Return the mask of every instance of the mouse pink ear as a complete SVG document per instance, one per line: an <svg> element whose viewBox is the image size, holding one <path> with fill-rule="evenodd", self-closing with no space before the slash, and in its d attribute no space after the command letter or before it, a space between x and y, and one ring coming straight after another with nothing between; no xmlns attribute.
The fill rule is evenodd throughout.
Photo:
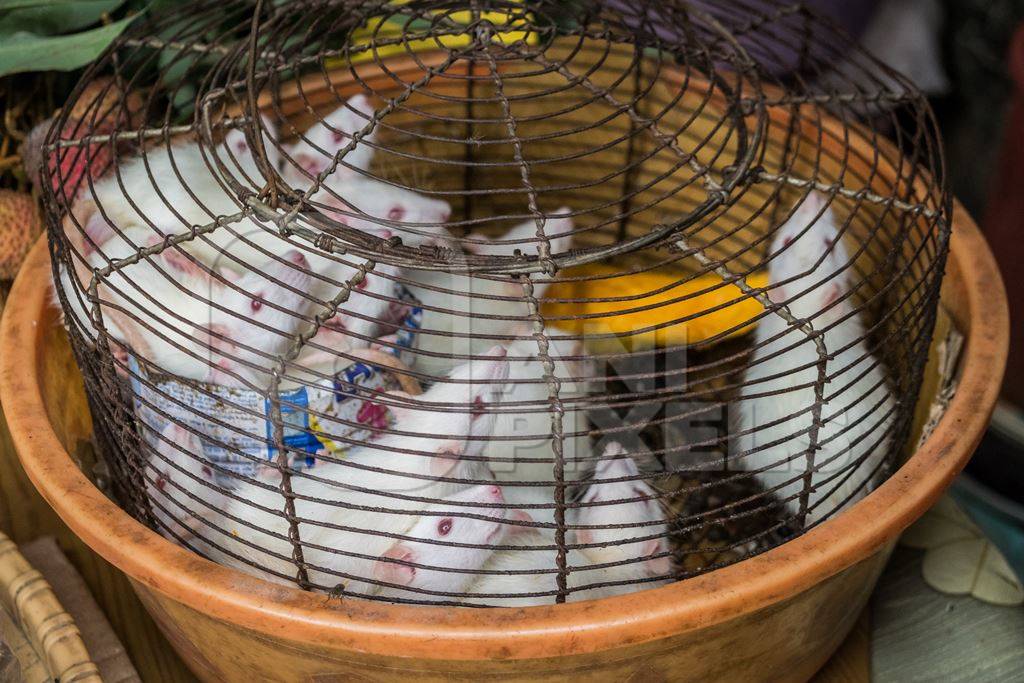
<svg viewBox="0 0 1024 683"><path fill-rule="evenodd" d="M644 544L644 549L641 555L651 558L644 561L644 566L649 576L664 576L671 572L671 557L667 555L659 557L652 557L650 556L658 555L664 552L660 539L651 539Z"/></svg>
<svg viewBox="0 0 1024 683"><path fill-rule="evenodd" d="M208 325L197 325L193 326L193 337L197 343L204 347L221 353L232 350L236 345L231 339L231 329L224 325L218 324L210 324Z"/></svg>
<svg viewBox="0 0 1024 683"><path fill-rule="evenodd" d="M293 156L293 160L295 164L308 178L303 178L308 182L315 178L326 169L331 161L326 155L320 154L314 150L298 153Z"/></svg>
<svg viewBox="0 0 1024 683"><path fill-rule="evenodd" d="M782 286L777 286L769 289L767 292L768 299L773 303L780 304L786 301L787 297L786 288Z"/></svg>
<svg viewBox="0 0 1024 683"><path fill-rule="evenodd" d="M416 561L416 554L411 548L403 543L399 542L390 547L382 556L380 560L375 561L373 569L373 577L379 581L399 585L410 585L414 579L416 574L416 568L398 562L412 563Z"/></svg>
<svg viewBox="0 0 1024 683"><path fill-rule="evenodd" d="M346 104L348 108L363 115L360 119L364 121L373 116L374 110L367 95L363 93L359 93L349 98Z"/></svg>
<svg viewBox="0 0 1024 683"><path fill-rule="evenodd" d="M129 350L122 344L112 338L108 338L108 346L117 364L116 371L119 375L127 376L127 365L129 361Z"/></svg>
<svg viewBox="0 0 1024 683"><path fill-rule="evenodd" d="M802 201L800 209L804 212L812 217L822 211L827 206L827 200L825 195L821 192L813 189Z"/></svg>
<svg viewBox="0 0 1024 683"><path fill-rule="evenodd" d="M508 512L508 520L528 524L532 524L534 520L531 515L524 510L518 509L513 509ZM505 525L505 533L511 536L531 533L533 530L533 526L517 525Z"/></svg>
<svg viewBox="0 0 1024 683"><path fill-rule="evenodd" d="M436 455L430 458L430 472L432 476L439 477L443 477L449 474L459 461L460 457L460 450L455 444L447 443L437 449Z"/></svg>
<svg viewBox="0 0 1024 683"><path fill-rule="evenodd" d="M209 273L202 268L199 264L191 259L182 251L178 247L170 246L160 252L159 257L167 269L168 274L178 274L189 277L208 277Z"/></svg>
<svg viewBox="0 0 1024 683"><path fill-rule="evenodd" d="M339 110L340 114L340 120L337 128L352 136L365 130L370 124L376 111L366 94L357 94L349 99ZM375 150L369 143L374 143L376 139L378 126L374 125L363 137L360 143L346 155L345 162L355 168L365 171L369 169ZM352 139L346 139L343 145L348 145Z"/></svg>
<svg viewBox="0 0 1024 683"><path fill-rule="evenodd" d="M589 529L578 529L574 531L575 538L575 542L579 544L591 544L593 541L593 532Z"/></svg>
<svg viewBox="0 0 1024 683"><path fill-rule="evenodd" d="M836 304L842 296L843 290L839 283L835 282L830 282L822 293L822 310L830 308Z"/></svg>

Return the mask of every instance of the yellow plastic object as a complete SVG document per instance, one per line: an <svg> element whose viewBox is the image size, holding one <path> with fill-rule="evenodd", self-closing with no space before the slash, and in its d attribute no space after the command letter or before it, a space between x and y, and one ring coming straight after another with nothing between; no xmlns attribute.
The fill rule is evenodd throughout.
<svg viewBox="0 0 1024 683"><path fill-rule="evenodd" d="M365 50L352 52L346 57L338 57L325 61L328 68L364 62L410 52L433 50L443 47L448 49L464 47L470 44L472 38L469 33L458 33L417 40L400 40L382 45L377 43L400 39L406 35L415 35L418 31L443 30L445 25L439 21L435 24L409 14L403 14L400 6L407 4L406 0L393 1L396 13L390 17L373 17L361 28L355 31L352 42L354 46L365 46ZM500 11L484 11L479 13L481 22L487 22L496 29L492 38L494 42L503 45L511 45L520 41L530 45L538 44L538 36L535 32L523 30L523 26L533 21L529 13L522 14ZM434 10L430 13L439 20L449 23L468 25L474 20L471 11L443 12Z"/></svg>
<svg viewBox="0 0 1024 683"><path fill-rule="evenodd" d="M678 275L662 271L644 272L624 275L614 267L592 264L568 271L565 276L585 278L578 281L555 283L547 291L541 314L553 325L568 332L587 335L586 344L591 348L619 345L627 348L682 345L728 338L745 333L752 328L750 321L764 310L761 304L734 284L727 284L716 275L705 275L686 281ZM767 273L754 273L745 280L752 288L765 288L768 283Z"/></svg>

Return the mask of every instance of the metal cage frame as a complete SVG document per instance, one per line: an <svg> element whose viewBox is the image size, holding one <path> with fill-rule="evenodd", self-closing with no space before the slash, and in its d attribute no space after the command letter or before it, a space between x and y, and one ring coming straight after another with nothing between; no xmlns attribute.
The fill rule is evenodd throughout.
<svg viewBox="0 0 1024 683"><path fill-rule="evenodd" d="M525 605L625 592L715 569L781 543L854 503L898 464L909 436L935 318L953 211L934 117L922 94L801 3L583 0L230 1L141 17L90 67L47 136L44 192L56 291L85 381L99 440L124 508L177 542L227 564L307 589L412 603ZM809 215L797 243L824 221L836 231L816 263L783 281L779 274L793 239L773 253L776 237ZM404 434L410 441L459 441L454 468L426 476L375 465L376 451L437 460L439 453L392 445ZM484 453L528 437L547 445L550 480L501 479L492 467L517 458ZM500 525L501 539L460 543L408 536L414 517ZM487 553L552 558L534 571L502 565L454 568L387 548L456 548L444 562ZM422 221L368 213L364 201L411 193L452 209ZM270 352L257 346L262 322L229 332L246 313L222 303L237 295L289 320ZM774 488L742 462L767 449L793 450L797 473ZM503 414L527 423L534 413L550 417L548 434L476 434L477 424L498 424ZM234 467L176 444L155 426L161 420L233 456ZM359 488L359 477L423 479L425 495ZM315 390L356 399L369 421L311 405ZM234 394L207 377L180 377L163 362L172 351L184 366L228 371ZM523 590L484 596L466 587L488 576L527 577ZM670 336L743 305L755 307L691 342ZM793 399L797 408L767 423L744 424L742 404L764 407ZM224 404L244 415L265 404L265 435L226 423ZM347 449L307 451L294 443L294 418L307 420L297 431L348 444ZM395 583L448 571L460 575L458 590ZM736 443L793 420L796 431L750 449ZM249 276L291 297L286 305L243 288ZM439 386L471 392L467 401L417 398ZM586 525L578 517L604 506L626 520ZM501 500L457 500L451 496L501 485ZM331 508L367 516L374 528L354 531ZM825 476L840 440L855 460ZM322 153L311 173L295 157L303 144ZM808 311L800 306L841 280L827 305ZM621 484L637 484L626 498L589 501ZM337 130L329 118L346 109L360 125ZM337 132L332 149L319 149L306 134ZM630 510L656 501L660 513L630 522ZM822 276L821 264L840 252L849 256L840 269ZM264 458L230 440L237 433L260 442ZM366 368L380 383L344 376L337 368ZM336 358L330 370L303 362L312 352ZM637 575L636 565L660 559L661 573ZM786 284L805 288L787 301L772 299ZM534 489L549 492L549 504L513 494ZM428 411L430 431L402 431ZM501 401L520 389L533 397L523 405ZM322 478L323 468L354 473L343 481ZM350 346L317 341L340 329ZM620 466L626 474L595 478L594 469ZM514 533L545 541L526 552ZM240 131L245 159L225 143ZM334 554L346 557L343 571L323 566ZM506 381L510 365L534 376ZM263 494L277 496L279 509L255 502ZM828 498L853 479L854 488L841 499ZM351 104L358 94L372 104L364 113ZM193 310L210 313L211 323L188 318ZM465 434L440 429L468 420ZM614 320L643 320L623 332ZM424 350L450 340L451 353ZM516 225L514 240L493 236ZM720 295L707 309L691 302ZM307 390L304 407L289 391ZM650 556L635 547L660 542ZM482 379L473 368L499 367ZM330 327L342 314L351 328Z"/></svg>

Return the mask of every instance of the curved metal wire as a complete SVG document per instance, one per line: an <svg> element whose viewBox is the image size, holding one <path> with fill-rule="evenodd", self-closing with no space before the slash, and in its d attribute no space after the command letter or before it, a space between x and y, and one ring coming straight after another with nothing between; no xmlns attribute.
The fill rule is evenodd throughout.
<svg viewBox="0 0 1024 683"><path fill-rule="evenodd" d="M921 94L800 2L474 0L244 2L229 0L142 18L90 67L64 111L47 137L46 199L57 298L87 385L96 431L122 504L165 536L219 562L305 589L395 602L519 606L615 595L712 570L765 550L843 511L897 467L912 428L948 245L951 207L935 121Z"/></svg>

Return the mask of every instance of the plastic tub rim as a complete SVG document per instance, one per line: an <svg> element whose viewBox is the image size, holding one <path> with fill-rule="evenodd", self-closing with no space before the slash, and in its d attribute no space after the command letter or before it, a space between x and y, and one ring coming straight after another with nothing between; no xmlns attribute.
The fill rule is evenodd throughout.
<svg viewBox="0 0 1024 683"><path fill-rule="evenodd" d="M44 237L35 245L11 292L0 329L0 396L17 452L31 481L63 520L88 545L136 582L200 613L271 637L386 656L457 660L544 658L592 653L715 625L785 600L875 554L932 505L966 463L982 435L996 401L1008 348L1008 318L1005 292L991 252L971 218L956 204L950 263L961 275L968 333L959 388L937 428L914 455L882 485L843 514L770 551L716 571L659 588L593 601L536 607L480 609L400 605L354 599L335 599L272 583L218 565L172 543L129 516L106 497L81 473L57 438L47 416L40 387L40 338L49 298L50 265Z"/></svg>

